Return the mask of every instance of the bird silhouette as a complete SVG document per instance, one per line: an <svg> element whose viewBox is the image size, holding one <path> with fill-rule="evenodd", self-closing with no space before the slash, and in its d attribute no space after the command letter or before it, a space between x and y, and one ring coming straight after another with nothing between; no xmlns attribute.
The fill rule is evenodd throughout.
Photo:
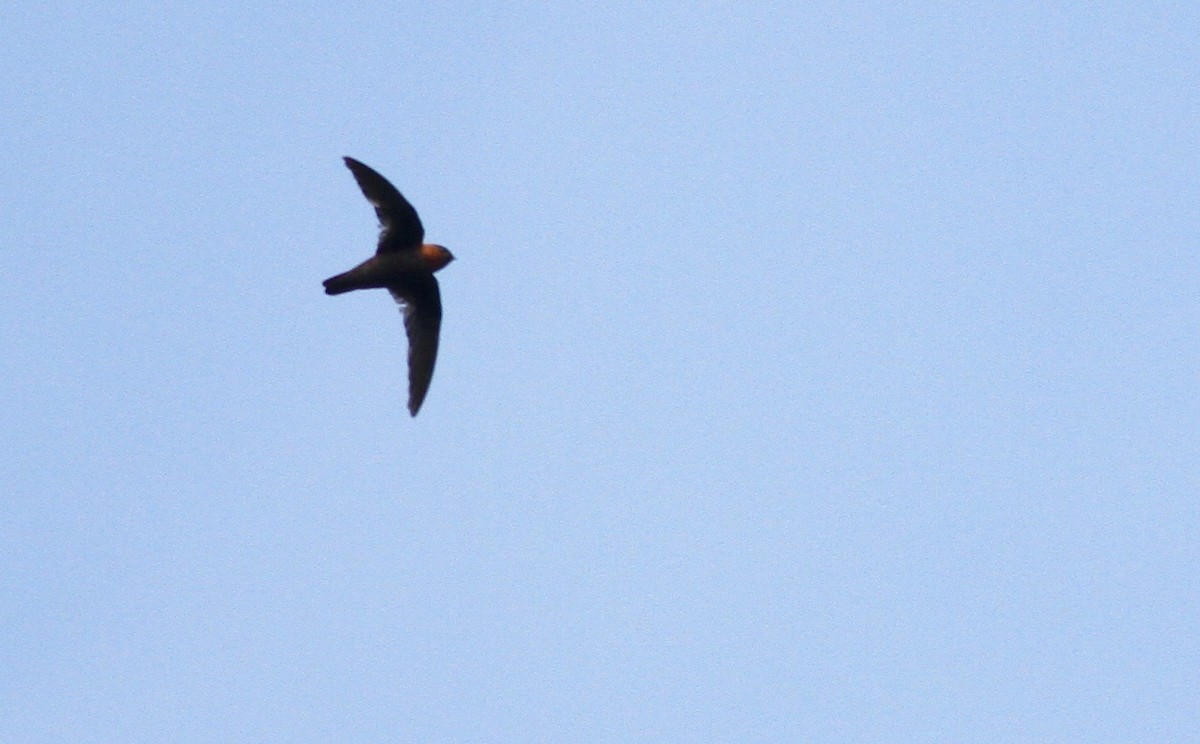
<svg viewBox="0 0 1200 744"><path fill-rule="evenodd" d="M344 157L344 162L350 170L367 200L374 206L381 227L375 255L348 271L323 281L326 294L335 295L359 289L386 288L401 306L408 340L409 395L408 408L412 416L416 416L428 392L437 357L442 311L439 286L434 274L455 259L444 246L424 243L424 229L416 210L388 180L371 168L351 157Z"/></svg>

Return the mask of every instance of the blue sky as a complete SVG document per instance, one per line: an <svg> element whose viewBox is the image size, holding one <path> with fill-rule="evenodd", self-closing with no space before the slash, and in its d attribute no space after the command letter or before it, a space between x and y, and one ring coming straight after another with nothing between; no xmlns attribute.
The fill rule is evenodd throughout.
<svg viewBox="0 0 1200 744"><path fill-rule="evenodd" d="M333 4L213 8L168 2L44 5L16 2L1 13L0 265L7 287L0 295L0 474L8 485L0 528L0 740L29 742L480 741L1179 741L1200 730L1199 385L1200 13L1183 3L979 3ZM340 156L358 157L390 178L420 210L428 235L459 258L439 275L446 311L438 369L420 417L407 415L402 318L384 291L325 297L319 282L370 255L377 228Z"/></svg>

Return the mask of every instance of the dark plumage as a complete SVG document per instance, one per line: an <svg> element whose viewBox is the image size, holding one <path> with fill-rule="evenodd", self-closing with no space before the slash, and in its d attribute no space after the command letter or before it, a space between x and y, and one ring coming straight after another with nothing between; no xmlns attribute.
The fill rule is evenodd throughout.
<svg viewBox="0 0 1200 744"><path fill-rule="evenodd" d="M324 286L327 294L334 295L359 289L386 288L401 306L409 345L409 411L414 417L420 408L430 385L437 356L442 310L439 287L433 274L454 260L453 256L444 246L423 243L424 229L416 210L387 179L361 162L345 156L344 161L351 171L364 195L374 207L381 226L376 254L355 268L326 280Z"/></svg>

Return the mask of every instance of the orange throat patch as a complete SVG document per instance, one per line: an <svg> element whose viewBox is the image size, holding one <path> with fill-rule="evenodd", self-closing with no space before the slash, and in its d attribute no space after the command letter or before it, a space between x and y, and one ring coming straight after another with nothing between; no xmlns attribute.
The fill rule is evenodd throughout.
<svg viewBox="0 0 1200 744"><path fill-rule="evenodd" d="M447 249L442 246L434 244L422 244L419 249L422 264L431 272L435 272L443 268L453 260L453 257Z"/></svg>

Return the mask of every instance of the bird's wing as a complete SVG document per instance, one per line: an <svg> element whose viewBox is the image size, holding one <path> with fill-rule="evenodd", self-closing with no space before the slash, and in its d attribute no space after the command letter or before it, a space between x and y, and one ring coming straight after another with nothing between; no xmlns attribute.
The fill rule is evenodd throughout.
<svg viewBox="0 0 1200 744"><path fill-rule="evenodd" d="M408 362L409 372L409 398L408 407L411 415L415 416L420 408L430 385L437 356L442 310L438 283L432 274L412 274L388 287L391 294L401 305L409 344Z"/></svg>
<svg viewBox="0 0 1200 744"><path fill-rule="evenodd" d="M350 169L365 197L374 207L381 226L377 253L384 253L414 248L422 243L424 238L424 229L415 209L387 179L366 165L350 157L344 157L345 164Z"/></svg>

